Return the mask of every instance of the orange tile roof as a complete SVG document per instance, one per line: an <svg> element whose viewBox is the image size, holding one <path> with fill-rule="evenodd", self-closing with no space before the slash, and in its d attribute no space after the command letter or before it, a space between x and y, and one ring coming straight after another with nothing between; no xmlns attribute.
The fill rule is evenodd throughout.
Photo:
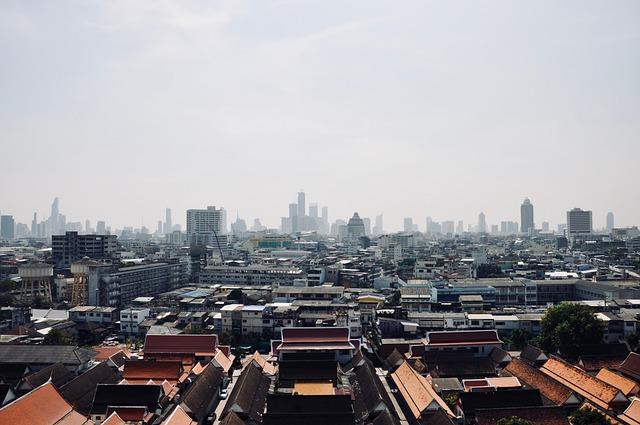
<svg viewBox="0 0 640 425"><path fill-rule="evenodd" d="M123 378L130 382L137 380L144 380L145 382L150 379L164 380L165 379L173 383L177 382L179 377L182 373L182 366L181 362L175 361L138 361L127 361L124 366Z"/></svg>
<svg viewBox="0 0 640 425"><path fill-rule="evenodd" d="M93 356L93 360L98 361L103 361L108 359L115 354L120 353L118 352L123 352L126 357L130 358L131 354L125 347L117 346L97 346L90 348L97 353Z"/></svg>
<svg viewBox="0 0 640 425"><path fill-rule="evenodd" d="M391 377L410 409L415 419L420 419L422 415L427 409L432 410L442 409L449 417L454 418L455 416L448 406L444 402L429 383L426 378L417 373L406 361L391 374Z"/></svg>
<svg viewBox="0 0 640 425"><path fill-rule="evenodd" d="M113 412L112 414L107 417L107 419L102 422L102 425L124 425L126 424L122 419L117 413L118 412Z"/></svg>
<svg viewBox="0 0 640 425"><path fill-rule="evenodd" d="M618 416L618 420L619 419L626 423L633 425L640 425L640 399L633 397L630 404L627 408L622 414Z"/></svg>
<svg viewBox="0 0 640 425"><path fill-rule="evenodd" d="M198 423L191 419L191 418L179 404L168 417L162 423L162 425L195 425Z"/></svg>
<svg viewBox="0 0 640 425"><path fill-rule="evenodd" d="M0 423L4 424L19 425L50 425L54 424L77 425L81 425L91 423L87 418L72 409L72 406L66 402L56 389L52 383L46 383L41 386L1 408L0 409Z"/></svg>
<svg viewBox="0 0 640 425"><path fill-rule="evenodd" d="M596 378L618 389L626 396L634 394L638 391L638 385L633 381L623 376L605 368L603 368L597 373Z"/></svg>
<svg viewBox="0 0 640 425"><path fill-rule="evenodd" d="M233 364L233 359L227 357L222 351L218 351L214 357L212 361L215 363L226 372L228 372L232 366Z"/></svg>
<svg viewBox="0 0 640 425"><path fill-rule="evenodd" d="M518 358L514 358L506 367L504 370L511 375L516 377L530 387L534 388L539 390L542 396L559 406L564 405L573 393L573 391L524 361Z"/></svg>
<svg viewBox="0 0 640 425"><path fill-rule="evenodd" d="M246 357L242 363L243 369L250 363L254 361L261 367L264 373L271 375L275 375L277 368L273 364L269 362L256 350L253 355Z"/></svg>
<svg viewBox="0 0 640 425"><path fill-rule="evenodd" d="M616 388L586 373L578 368L556 358L551 358L542 366L541 371L555 380L576 392L592 403L606 410L610 409L612 403L627 401L626 397Z"/></svg>

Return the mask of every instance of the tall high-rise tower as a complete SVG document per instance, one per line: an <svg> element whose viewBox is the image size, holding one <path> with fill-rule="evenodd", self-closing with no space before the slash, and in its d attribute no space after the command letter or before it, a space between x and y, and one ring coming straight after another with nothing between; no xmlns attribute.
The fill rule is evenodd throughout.
<svg viewBox="0 0 640 425"><path fill-rule="evenodd" d="M614 227L614 215L612 212L608 212L606 218L606 227L607 231L611 231Z"/></svg>
<svg viewBox="0 0 640 425"><path fill-rule="evenodd" d="M172 221L172 213L171 208L166 208L165 213L165 220L163 229L163 233L168 234L172 232L172 226L173 228Z"/></svg>
<svg viewBox="0 0 640 425"><path fill-rule="evenodd" d="M216 242L215 235L220 236L222 232L223 210L218 209L214 206L208 206L207 209L190 209L186 211L187 231L187 235L192 245L210 245L215 246Z"/></svg>
<svg viewBox="0 0 640 425"><path fill-rule="evenodd" d="M298 210L298 217L302 218L305 217L306 213L306 197L305 192L300 191L302 192L298 192L297 198L298 198L297 206Z"/></svg>
<svg viewBox="0 0 640 425"><path fill-rule="evenodd" d="M525 198L521 206L521 233L528 233L535 228L534 223L534 209L533 205L530 201L529 198Z"/></svg>
<svg viewBox="0 0 640 425"><path fill-rule="evenodd" d="M486 233L487 229L485 213L481 212L478 217L478 232L482 233Z"/></svg>

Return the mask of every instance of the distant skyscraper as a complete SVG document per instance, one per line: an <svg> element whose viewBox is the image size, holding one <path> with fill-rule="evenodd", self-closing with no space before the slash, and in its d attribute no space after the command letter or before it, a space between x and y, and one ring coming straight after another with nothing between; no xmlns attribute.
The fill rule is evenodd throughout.
<svg viewBox="0 0 640 425"><path fill-rule="evenodd" d="M15 222L13 216L9 215L2 215L0 218L0 236L5 239L14 239L15 235Z"/></svg>
<svg viewBox="0 0 640 425"><path fill-rule="evenodd" d="M371 234L371 219L367 217L362 218L365 230L365 234L366 236L370 236Z"/></svg>
<svg viewBox="0 0 640 425"><path fill-rule="evenodd" d="M534 208L529 199L530 198L525 198L521 206L521 233L528 233L535 229L534 224Z"/></svg>
<svg viewBox="0 0 640 425"><path fill-rule="evenodd" d="M380 235L384 233L383 224L383 215L381 214L376 216L375 220L375 224L373 232L376 235Z"/></svg>
<svg viewBox="0 0 640 425"><path fill-rule="evenodd" d="M482 233L486 233L487 229L485 213L481 212L478 217L478 232Z"/></svg>
<svg viewBox="0 0 640 425"><path fill-rule="evenodd" d="M187 231L187 236L192 244L199 245L211 245L215 242L214 237L214 231L219 236L222 232L222 220L223 218L222 209L218 209L214 206L208 206L207 209L190 209L186 211Z"/></svg>
<svg viewBox="0 0 640 425"><path fill-rule="evenodd" d="M328 234L330 230L329 225L328 211L328 207L327 206L323 206L321 210L321 217L322 225L320 231L324 234Z"/></svg>
<svg viewBox="0 0 640 425"><path fill-rule="evenodd" d="M317 203L310 203L309 208L309 216L314 219L318 218L318 207Z"/></svg>
<svg viewBox="0 0 640 425"><path fill-rule="evenodd" d="M348 221L347 228L348 235L354 238L357 238L361 236L365 236L365 226L363 221L360 217L356 211Z"/></svg>
<svg viewBox="0 0 640 425"><path fill-rule="evenodd" d="M464 224L462 220L457 221L456 232L458 234L463 234L464 232Z"/></svg>
<svg viewBox="0 0 640 425"><path fill-rule="evenodd" d="M497 234L498 232L499 226L497 225L491 225L491 234Z"/></svg>
<svg viewBox="0 0 640 425"><path fill-rule="evenodd" d="M51 207L51 217L57 217L59 214L59 198L57 197L55 197Z"/></svg>
<svg viewBox="0 0 640 425"><path fill-rule="evenodd" d="M297 216L302 218L306 216L306 197L305 192L300 191L302 192L298 192L297 198L298 198L297 206L298 208L298 212Z"/></svg>
<svg viewBox="0 0 640 425"><path fill-rule="evenodd" d="M448 220L442 222L442 233L446 235L448 234L453 235L455 232L455 225L454 221Z"/></svg>
<svg viewBox="0 0 640 425"><path fill-rule="evenodd" d="M31 233L32 237L39 237L38 230L37 213L35 212L34 211L33 218L31 225Z"/></svg>
<svg viewBox="0 0 640 425"><path fill-rule="evenodd" d="M162 220L158 220L157 224L157 228L156 233L158 234L162 234L163 232L163 224Z"/></svg>
<svg viewBox="0 0 640 425"><path fill-rule="evenodd" d="M567 212L567 230L569 235L573 234L584 233L592 233L592 212L583 210L579 208L575 208Z"/></svg>
<svg viewBox="0 0 640 425"><path fill-rule="evenodd" d="M542 223L542 232L547 233L550 231L550 226L549 222L545 221L543 222Z"/></svg>
<svg viewBox="0 0 640 425"><path fill-rule="evenodd" d="M172 218L172 213L171 208L166 208L165 211L165 220L163 229L163 233L167 234L172 233L173 229Z"/></svg>
<svg viewBox="0 0 640 425"><path fill-rule="evenodd" d="M614 215L612 212L608 212L606 218L606 227L607 231L611 231L614 227Z"/></svg>
<svg viewBox="0 0 640 425"><path fill-rule="evenodd" d="M413 220L411 217L408 217L404 218L404 232L413 232Z"/></svg>
<svg viewBox="0 0 640 425"><path fill-rule="evenodd" d="M88 233L92 233L91 231L91 227L90 220L86 219L88 220L85 220L85 233L90 234Z"/></svg>
<svg viewBox="0 0 640 425"><path fill-rule="evenodd" d="M99 235L105 235L106 233L106 225L105 221L97 221L96 228L96 233Z"/></svg>

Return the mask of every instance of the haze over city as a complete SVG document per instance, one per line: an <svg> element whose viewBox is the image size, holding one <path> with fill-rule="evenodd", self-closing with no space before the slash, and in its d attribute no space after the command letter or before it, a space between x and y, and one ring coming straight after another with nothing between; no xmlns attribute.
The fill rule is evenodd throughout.
<svg viewBox="0 0 640 425"><path fill-rule="evenodd" d="M516 219L522 198L531 197L539 219L561 224L568 209L578 207L594 210L594 226L603 227L607 211L614 211L620 225L638 224L640 201L638 156L640 152L640 36L640 3L631 1L427 2L356 2L328 8L325 2L71 2L39 3L7 1L0 3L0 51L4 59L0 72L0 139L2 143L0 209L27 224L35 210L44 216L54 196L59 196L70 219L105 219L117 227L144 224L151 228L169 206L179 224L186 209L218 204L249 221L258 216L268 227L276 227L298 190L305 189L310 200L329 206L331 219L347 219L355 211L370 217L383 213L388 230L401 229L403 217L410 216L422 226L427 216L475 223L481 210L489 222Z"/></svg>

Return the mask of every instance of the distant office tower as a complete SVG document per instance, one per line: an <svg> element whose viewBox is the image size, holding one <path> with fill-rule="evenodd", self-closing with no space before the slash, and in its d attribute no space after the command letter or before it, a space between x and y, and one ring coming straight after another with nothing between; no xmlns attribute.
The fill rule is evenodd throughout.
<svg viewBox="0 0 640 425"><path fill-rule="evenodd" d="M106 225L105 221L97 221L96 228L96 233L99 235L105 235L106 233Z"/></svg>
<svg viewBox="0 0 640 425"><path fill-rule="evenodd" d="M363 218L362 219L364 225L365 233L366 236L370 236L371 234L371 219L367 217Z"/></svg>
<svg viewBox="0 0 640 425"><path fill-rule="evenodd" d="M550 226L549 222L544 221L543 223L542 221L542 232L547 233L550 231Z"/></svg>
<svg viewBox="0 0 640 425"><path fill-rule="evenodd" d="M487 229L485 213L481 212L478 217L478 232L482 233L486 233Z"/></svg>
<svg viewBox="0 0 640 425"><path fill-rule="evenodd" d="M567 230L569 235L573 234L586 233L592 233L592 212L583 210L579 208L575 208L567 212Z"/></svg>
<svg viewBox="0 0 640 425"><path fill-rule="evenodd" d="M91 224L89 219L85 220L85 232L88 233L92 233Z"/></svg>
<svg viewBox="0 0 640 425"><path fill-rule="evenodd" d="M558 234L563 235L565 235L567 228L567 224L558 224L557 226L557 230Z"/></svg>
<svg viewBox="0 0 640 425"><path fill-rule="evenodd" d="M380 235L384 233L383 226L383 215L381 214L376 216L375 221L375 225L373 231L374 235Z"/></svg>
<svg viewBox="0 0 640 425"><path fill-rule="evenodd" d="M165 211L165 220L163 228L163 233L167 234L172 233L173 229L172 218L172 213L171 208L166 208Z"/></svg>
<svg viewBox="0 0 640 425"><path fill-rule="evenodd" d="M310 203L309 208L309 215L311 218L316 219L318 218L318 207L317 203Z"/></svg>
<svg viewBox="0 0 640 425"><path fill-rule="evenodd" d="M59 214L59 198L57 197L55 197L51 207L51 217L57 217Z"/></svg>
<svg viewBox="0 0 640 425"><path fill-rule="evenodd" d="M215 246L215 235L221 235L222 231L223 209L218 209L214 206L208 206L207 209L190 209L186 211L187 231L187 237L192 245L208 245Z"/></svg>
<svg viewBox="0 0 640 425"><path fill-rule="evenodd" d="M35 212L34 211L33 218L31 225L31 233L32 237L39 237L38 230L37 213Z"/></svg>
<svg viewBox="0 0 640 425"><path fill-rule="evenodd" d="M426 227L425 227L427 235L432 233L432 225L433 221L431 217L429 216L427 216L426 221Z"/></svg>
<svg viewBox="0 0 640 425"><path fill-rule="evenodd" d="M301 218L300 220L304 220L303 219L306 215L306 199L305 192L298 192L297 196L298 200L297 204L298 212L297 216Z"/></svg>
<svg viewBox="0 0 640 425"><path fill-rule="evenodd" d="M328 234L330 230L329 227L328 208L327 206L323 206L321 210L321 218L322 224L321 233L326 234Z"/></svg>
<svg viewBox="0 0 640 425"><path fill-rule="evenodd" d="M532 230L535 229L534 224L534 208L529 199L530 198L525 198L521 206L521 233L528 233Z"/></svg>
<svg viewBox="0 0 640 425"><path fill-rule="evenodd" d="M499 225L498 227L498 225L491 225L491 234L498 234Z"/></svg>
<svg viewBox="0 0 640 425"><path fill-rule="evenodd" d="M0 218L0 236L5 239L14 239L15 235L15 222L13 216L9 215L2 215Z"/></svg>
<svg viewBox="0 0 640 425"><path fill-rule="evenodd" d="M454 234L455 230L455 225L454 221L450 220L448 220L442 222L442 233L446 235L450 235Z"/></svg>
<svg viewBox="0 0 640 425"><path fill-rule="evenodd" d="M408 217L404 218L404 232L413 232L413 220L411 217Z"/></svg>
<svg viewBox="0 0 640 425"><path fill-rule="evenodd" d="M226 234L228 233L228 229L227 222L228 224L227 214L227 210L222 207L220 208L221 214L221 234Z"/></svg>
<svg viewBox="0 0 640 425"><path fill-rule="evenodd" d="M157 224L157 228L156 233L158 234L162 234L163 232L163 224L162 220L158 220Z"/></svg>
<svg viewBox="0 0 640 425"><path fill-rule="evenodd" d="M349 220L347 225L347 229L348 235L354 238L357 238L361 236L365 236L365 226L363 221L360 217L356 211Z"/></svg>
<svg viewBox="0 0 640 425"><path fill-rule="evenodd" d="M614 215L612 212L608 212L606 218L606 227L607 231L611 231L614 227Z"/></svg>
<svg viewBox="0 0 640 425"><path fill-rule="evenodd" d="M462 220L457 221L456 232L458 234L463 234L464 232L464 224Z"/></svg>

